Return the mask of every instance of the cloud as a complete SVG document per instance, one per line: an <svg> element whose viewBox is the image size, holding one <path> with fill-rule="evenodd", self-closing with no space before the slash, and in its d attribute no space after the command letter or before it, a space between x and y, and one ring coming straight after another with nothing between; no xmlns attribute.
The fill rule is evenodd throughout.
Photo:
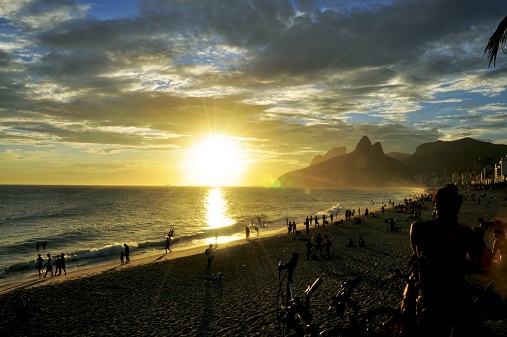
<svg viewBox="0 0 507 337"><path fill-rule="evenodd" d="M385 151L413 152L416 146L424 142L463 136L503 136L490 130L502 126L503 109L495 115L487 112L488 108L475 108L475 116L463 112L474 98L476 106L499 107L506 100L506 68L500 56L497 68L488 70L482 48L507 9L505 1L493 0L485 4L470 0L415 1L353 1L336 3L332 1L199 1L141 1L131 15L103 20L89 14L98 6L69 0L33 1L6 2L1 11L4 21L0 26L0 98L0 145L29 144L36 146L61 145L92 152L119 153L123 151L181 151L206 132L232 133L261 158L275 162L287 161L294 168L309 162L314 155L339 145L353 149L363 134L383 144Z"/></svg>

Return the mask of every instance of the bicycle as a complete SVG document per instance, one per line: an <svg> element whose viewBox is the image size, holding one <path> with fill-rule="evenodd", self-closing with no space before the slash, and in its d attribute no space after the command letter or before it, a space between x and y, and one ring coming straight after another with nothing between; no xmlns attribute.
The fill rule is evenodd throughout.
<svg viewBox="0 0 507 337"><path fill-rule="evenodd" d="M301 297L294 296L292 284L292 274L296 266L299 255L294 252L291 260L285 264L281 264L281 260L278 258L279 284L279 289L277 299L277 312L276 312L280 333L282 337L287 335L293 330L298 337L309 336L319 336L317 329L312 325L313 317L310 308L310 300L313 293L320 285L324 281L318 277L305 291ZM285 295L283 289L283 281L287 276L287 286ZM282 270L286 270L286 273L282 276ZM284 296L286 299L284 302Z"/></svg>
<svg viewBox="0 0 507 337"><path fill-rule="evenodd" d="M337 315L342 318L345 316L347 305L350 309L349 326L340 326L320 331L318 327L313 324L313 317L310 304L312 293L323 283L323 278L317 278L305 291L301 297L294 296L292 285L292 274L297 263L294 258L283 266L280 261L278 266L279 274L279 288L277 306L277 317L281 337L288 335L293 331L299 337L362 336L402 336L397 333L401 320L400 311L393 308L382 307L367 311L359 320L360 306L352 297L352 291L362 280L362 276L343 282L336 296L333 297L328 309L329 311L336 310ZM283 282L287 275L287 293L288 298L284 303ZM283 270L287 270L286 275L281 276ZM402 275L400 271L397 275Z"/></svg>
<svg viewBox="0 0 507 337"><path fill-rule="evenodd" d="M360 318L359 314L361 310L359 303L352 298L352 291L362 280L361 276L343 282L337 294L332 299L327 311L335 311L342 322L348 311L348 325L343 325L320 331L313 323L313 316L310 310L310 303L311 295L323 281L320 277L304 292L302 298L291 296L290 300L277 306L277 316L282 337L289 334L293 329L297 337L312 336L330 337L349 336L367 337L372 336L411 336L416 326L416 321L418 288L414 277L412 277L415 260L413 258L409 264L408 272L403 272L399 269L393 270L390 278L391 282L401 280L407 281L400 309L388 307L380 307L369 310ZM283 298L283 277L279 276L280 287L278 299ZM292 292L292 284L288 281L288 290ZM346 310L347 306L350 310Z"/></svg>
<svg viewBox="0 0 507 337"><path fill-rule="evenodd" d="M328 329L321 332L319 336L326 337L340 336L359 337L388 336L402 336L401 332L405 322L401 311L390 307L380 307L368 310L360 317L361 307L358 302L352 298L352 290L364 279L360 276L343 283L337 295L332 298L328 311L336 311L337 316L343 321L347 312L346 308L349 307L348 318L348 325L339 326ZM403 274L400 273L395 276Z"/></svg>
<svg viewBox="0 0 507 337"><path fill-rule="evenodd" d="M387 307L384 306L371 309L363 316L362 330L375 336L406 337L412 337L416 335L418 320L420 309L418 306L419 288L418 277L418 259L413 255L404 271L398 268L390 270L391 273L387 280L390 283L396 283L396 289L404 288L399 293L401 299L399 308Z"/></svg>

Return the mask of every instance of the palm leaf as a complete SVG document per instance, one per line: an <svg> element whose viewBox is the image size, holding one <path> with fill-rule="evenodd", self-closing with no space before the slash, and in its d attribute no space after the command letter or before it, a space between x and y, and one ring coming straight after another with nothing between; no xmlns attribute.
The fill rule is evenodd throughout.
<svg viewBox="0 0 507 337"><path fill-rule="evenodd" d="M490 38L486 47L485 48L484 52L488 57L488 69L490 66L492 62L495 68L496 63L496 59L499 48L501 48L504 53L507 54L507 15L500 23L495 31Z"/></svg>

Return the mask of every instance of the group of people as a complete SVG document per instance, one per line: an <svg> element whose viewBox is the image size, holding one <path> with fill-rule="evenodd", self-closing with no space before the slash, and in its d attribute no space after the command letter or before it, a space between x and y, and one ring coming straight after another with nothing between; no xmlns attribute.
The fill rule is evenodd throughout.
<svg viewBox="0 0 507 337"><path fill-rule="evenodd" d="M469 336L487 336L490 331L481 321L479 313L475 311L465 277L465 273L467 269L467 257L474 258L473 243L477 241L471 228L462 225L457 221L462 202L462 198L455 185L450 184L438 190L434 199L435 215L434 219L427 221L416 221L410 225L410 243L414 257L418 261L416 274L419 294L418 304L421 308L418 318L418 328L421 336L452 337ZM314 237L309 237L306 241L307 259L309 260L319 253L323 257L322 248L326 247L326 254L329 255L330 240L326 235L323 239L319 233L313 242ZM493 232L495 236L493 247L489 251L488 260L491 261L496 254L500 254L502 260L506 260L507 254L507 242L504 229L496 228ZM366 246L365 240L360 236L356 243L360 247ZM475 235L482 239L484 233L479 231ZM348 246L355 246L351 237ZM481 256L476 247L476 256Z"/></svg>
<svg viewBox="0 0 507 337"><path fill-rule="evenodd" d="M55 271L53 271L53 264L51 255L48 252L46 260L39 253L35 263L37 268L39 277L47 277L48 273L53 276L61 275L62 269L66 276L65 254L63 253L57 256L55 263Z"/></svg>
<svg viewBox="0 0 507 337"><path fill-rule="evenodd" d="M295 221L292 221L292 222L287 219L287 224L288 234L296 234L297 232L297 226Z"/></svg>
<svg viewBox="0 0 507 337"><path fill-rule="evenodd" d="M325 257L328 258L330 257L330 247L332 246L332 242L326 234L323 238L319 232L315 238L315 245L312 241L314 238L313 236L307 238L306 243L306 250L307 260L314 259L314 260L318 259L317 254L319 252L321 257L324 257L323 250L324 247L326 253Z"/></svg>
<svg viewBox="0 0 507 337"><path fill-rule="evenodd" d="M245 226L245 232L246 240L249 240L250 238L250 228L247 226ZM256 231L256 235L259 236L259 229L258 227L253 225L253 222L252 225L253 226L255 231Z"/></svg>
<svg viewBox="0 0 507 337"><path fill-rule="evenodd" d="M477 271L482 271L494 267L501 270L507 270L507 241L505 237L505 229L498 227L491 227L489 223L483 222L478 226L474 227L472 230L472 241L470 250L468 253L469 257Z"/></svg>
<svg viewBox="0 0 507 337"><path fill-rule="evenodd" d="M310 217L307 216L304 223L307 229L308 227L314 223L315 223L315 228L320 227L320 224L318 215L313 216L312 214ZM333 212L331 212L329 216L330 220L326 219L329 217L325 214L324 213L321 217L323 226L328 225L330 221L332 223L335 216ZM339 211L340 210L336 211L336 218L338 215Z"/></svg>
<svg viewBox="0 0 507 337"><path fill-rule="evenodd" d="M358 248L359 247L366 247L366 241L360 235L356 242ZM356 247L352 238L349 238L349 240L347 246L348 247Z"/></svg>

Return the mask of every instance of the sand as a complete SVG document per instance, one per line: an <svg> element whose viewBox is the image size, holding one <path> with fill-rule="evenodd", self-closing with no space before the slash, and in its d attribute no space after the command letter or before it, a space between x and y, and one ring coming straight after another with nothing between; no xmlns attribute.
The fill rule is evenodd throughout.
<svg viewBox="0 0 507 337"><path fill-rule="evenodd" d="M208 275L204 247L165 254L163 250L159 254L139 259L132 255L130 265L105 265L93 270L74 271L69 264L68 275L39 280L37 277L0 289L0 336L44 336L52 334L68 336L279 336L275 312L278 287L277 257L288 260L293 252L298 252L301 257L294 276L295 293L302 293L316 278L321 277L324 281L312 298L315 321L323 328L331 327L337 322L332 314L326 312L330 299L343 281L360 275L364 278L353 294L365 310L382 305L395 307L399 304L400 296L392 284L385 282L391 268L405 267L411 255L409 244L409 216L388 208L384 214L379 213L374 217L362 217L362 225L347 221L341 224L311 229L311 234L329 235L333 243L330 259L306 260L304 234L296 235L279 234L270 237L253 235L248 242L235 242L216 250L211 272L221 271L225 277L221 281L207 282L203 279ZM480 203L470 197L464 203L460 216L461 222L476 226L479 216L488 221L500 219L507 224L507 210L504 191L488 191ZM492 281L496 291L505 299L507 295L507 272L492 270L485 273L468 275L470 283L479 288ZM483 318L499 336L507 336L507 318L503 315L490 315ZM387 232L385 220L394 217L403 229L399 232ZM356 240L360 234L366 241L367 247L346 248L349 238ZM426 201L422 220L431 218L432 205ZM29 304L21 307L22 299L29 299Z"/></svg>

